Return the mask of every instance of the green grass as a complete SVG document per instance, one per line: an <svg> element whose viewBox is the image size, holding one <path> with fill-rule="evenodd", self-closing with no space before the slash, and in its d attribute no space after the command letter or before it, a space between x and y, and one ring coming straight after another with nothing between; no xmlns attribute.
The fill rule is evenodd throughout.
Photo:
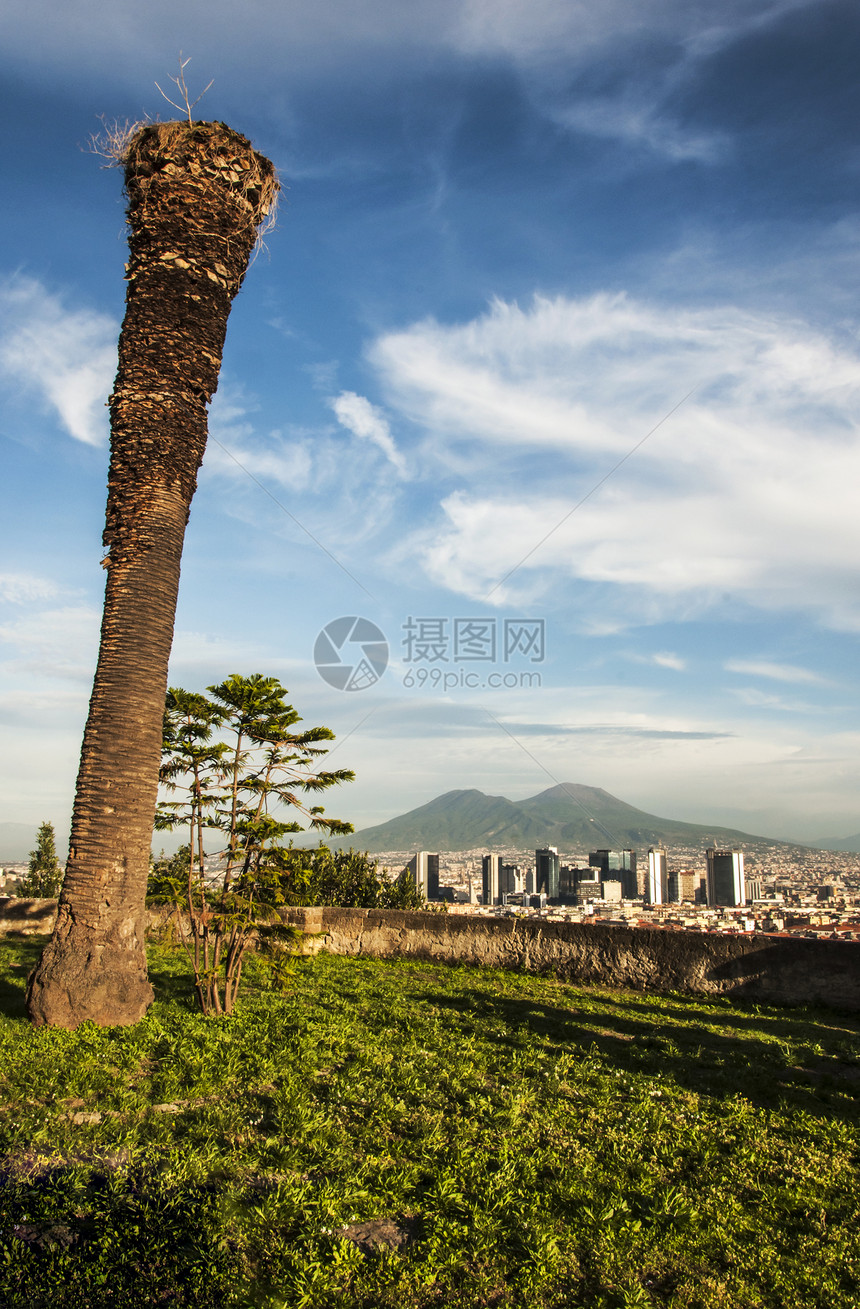
<svg viewBox="0 0 860 1309"><path fill-rule="evenodd" d="M355 1307L548 1306L617 1309L627 1306L855 1308L860 1302L860 1134L860 1022L841 1014L589 989L508 973L321 956L301 963L290 995L251 994L233 1017L208 1021L193 1011L185 967L177 956L154 949L150 968L159 1000L135 1029L30 1030L23 1015L23 986L39 943L8 941L0 947L0 1304L13 1307L274 1306ZM341 1235L346 1223L390 1217L409 1237L398 1251L364 1253Z"/></svg>

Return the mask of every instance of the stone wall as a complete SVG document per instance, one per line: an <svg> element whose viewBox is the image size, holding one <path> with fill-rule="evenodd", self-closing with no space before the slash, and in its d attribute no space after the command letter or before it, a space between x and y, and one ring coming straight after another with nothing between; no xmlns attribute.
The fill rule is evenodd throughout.
<svg viewBox="0 0 860 1309"><path fill-rule="evenodd" d="M34 899L11 897L0 897L0 935L11 933L23 933L27 934L48 933L52 931L56 917L57 907L57 899Z"/></svg>
<svg viewBox="0 0 860 1309"><path fill-rule="evenodd" d="M407 957L445 963L507 968L555 976L567 982L661 992L722 995L775 1004L809 1003L860 1012L860 943L781 936L735 936L591 924L554 922L520 917L495 918L439 913L318 907L289 909L283 916L306 933L304 953L325 949L338 954L386 958ZM0 898L0 932L50 932L55 918L57 901ZM151 911L151 927L164 920L164 910Z"/></svg>
<svg viewBox="0 0 860 1309"><path fill-rule="evenodd" d="M521 917L495 918L448 914L324 907L286 910L287 920L310 934L307 951L323 948L339 954L381 958L408 957L440 962L516 969L555 976L564 981L617 988L719 995L777 1004L811 1003L860 1012L860 943L777 936L726 936L693 932L545 921Z"/></svg>

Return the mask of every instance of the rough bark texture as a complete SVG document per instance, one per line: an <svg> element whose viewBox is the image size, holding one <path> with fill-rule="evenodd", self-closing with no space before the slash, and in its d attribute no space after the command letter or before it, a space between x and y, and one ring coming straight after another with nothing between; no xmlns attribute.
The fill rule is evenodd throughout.
<svg viewBox="0 0 860 1309"><path fill-rule="evenodd" d="M160 762L162 723L184 535L207 435L207 405L216 390L228 315L247 268L259 226L273 204L277 188L274 169L243 137L218 123L167 123L146 125L131 138L124 159L130 233L126 312L119 344L119 367L111 403L111 453L105 533L107 581L99 657L82 749L68 859L55 930L28 985L28 1010L33 1023L72 1027L88 1019L104 1025L137 1022L152 999L144 951L145 898Z"/></svg>

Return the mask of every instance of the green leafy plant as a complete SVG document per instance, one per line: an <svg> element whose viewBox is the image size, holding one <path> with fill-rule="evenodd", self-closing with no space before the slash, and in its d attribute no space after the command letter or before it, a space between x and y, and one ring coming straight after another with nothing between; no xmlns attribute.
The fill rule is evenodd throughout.
<svg viewBox="0 0 860 1309"><path fill-rule="evenodd" d="M205 1014L230 1013L235 1005L247 952L256 942L277 982L286 979L297 933L282 922L277 910L285 903L280 849L285 836L305 829L294 817L277 817L300 814L311 828L331 833L349 833L352 825L324 816L324 809L305 800L354 776L350 770L319 770L318 764L334 734L325 726L296 731L299 715L285 700L286 691L275 677L234 675L208 690L211 697L172 687L166 700L161 781L168 792L180 798L161 801L156 818L156 829L184 828L188 832L187 854L177 866L159 868L158 896L175 904L177 929L192 962L197 997ZM212 868L205 841L207 832L218 832L217 867Z"/></svg>
<svg viewBox="0 0 860 1309"><path fill-rule="evenodd" d="M354 850L334 851L322 844L314 849L284 848L274 852L275 863L281 872L281 891L286 905L336 905L347 907L413 909L426 908L424 900L407 869L391 878L368 853Z"/></svg>
<svg viewBox="0 0 860 1309"><path fill-rule="evenodd" d="M17 893L19 897L52 898L58 896L63 878L63 872L56 854L54 828L50 822L43 822L38 828L36 848L29 854L29 868L27 876L18 884Z"/></svg>

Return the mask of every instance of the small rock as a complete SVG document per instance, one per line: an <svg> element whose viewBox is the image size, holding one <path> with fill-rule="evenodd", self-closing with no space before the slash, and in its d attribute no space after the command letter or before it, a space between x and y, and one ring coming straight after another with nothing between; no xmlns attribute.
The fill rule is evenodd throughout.
<svg viewBox="0 0 860 1309"><path fill-rule="evenodd" d="M33 1246L43 1249L59 1246L65 1248L73 1244L77 1239L77 1235L68 1227L62 1224L43 1224L21 1223L12 1225L12 1235L29 1246Z"/></svg>
<svg viewBox="0 0 860 1309"><path fill-rule="evenodd" d="M363 1253L371 1253L377 1250L397 1250L409 1241L409 1234L390 1219L378 1219L349 1225L343 1229L340 1235L356 1244Z"/></svg>

